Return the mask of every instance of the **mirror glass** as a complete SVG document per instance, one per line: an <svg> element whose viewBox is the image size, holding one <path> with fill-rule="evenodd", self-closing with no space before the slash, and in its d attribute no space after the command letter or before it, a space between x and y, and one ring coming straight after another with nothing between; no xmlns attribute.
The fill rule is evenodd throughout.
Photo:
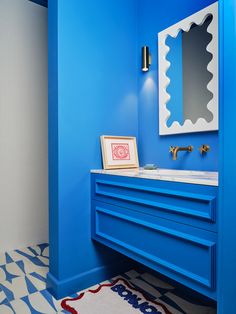
<svg viewBox="0 0 236 314"><path fill-rule="evenodd" d="M170 99L166 105L168 110L170 111L170 115L166 123L168 128L172 125L174 121L178 121L181 126L187 119L191 120L193 124L200 118L204 118L209 124L213 119L213 114L207 107L208 103L212 100L213 96L212 92L208 89L208 85L213 78L213 74L208 71L208 66L214 56L207 49L213 38L212 34L208 32L208 26L212 23L213 17L210 13L202 25L192 24L190 30L187 32L180 30L176 38L167 35L165 44L169 47L169 51L166 56L166 60L171 64L166 73L166 74L170 81L169 85L167 86L166 90L170 97Z"/></svg>

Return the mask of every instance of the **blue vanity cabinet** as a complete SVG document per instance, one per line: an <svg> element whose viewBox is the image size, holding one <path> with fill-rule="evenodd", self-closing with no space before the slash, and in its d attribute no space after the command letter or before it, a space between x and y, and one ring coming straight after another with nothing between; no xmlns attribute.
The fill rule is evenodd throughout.
<svg viewBox="0 0 236 314"><path fill-rule="evenodd" d="M92 238L97 241L116 250L153 269L215 300L216 299L217 233L217 187L171 182L101 174L91 174L92 210Z"/></svg>

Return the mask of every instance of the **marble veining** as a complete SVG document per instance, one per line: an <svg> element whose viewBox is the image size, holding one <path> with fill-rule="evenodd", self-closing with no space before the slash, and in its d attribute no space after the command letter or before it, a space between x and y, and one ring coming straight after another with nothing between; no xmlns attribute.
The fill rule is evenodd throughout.
<svg viewBox="0 0 236 314"><path fill-rule="evenodd" d="M106 170L99 169L95 170L91 170L91 173L104 174L110 175L123 176L141 178L155 180L171 181L176 182L195 184L205 185L212 186L218 186L218 172L193 171L185 170L160 169L152 170L144 170L142 167L137 169L128 169Z"/></svg>

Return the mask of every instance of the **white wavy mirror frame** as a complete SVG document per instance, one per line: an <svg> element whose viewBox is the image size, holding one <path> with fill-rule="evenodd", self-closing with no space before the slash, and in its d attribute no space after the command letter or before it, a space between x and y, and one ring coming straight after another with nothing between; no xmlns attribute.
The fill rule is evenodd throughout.
<svg viewBox="0 0 236 314"><path fill-rule="evenodd" d="M166 135L207 131L215 131L219 128L218 105L219 98L218 83L218 78L219 76L218 69L218 4L217 2L213 4L185 19L166 29L158 34L159 58L159 135ZM201 26L209 16L212 16L212 20L207 29L207 32L212 35L212 39L206 48L206 51L212 54L212 58L208 64L207 69L212 75L212 78L206 87L213 96L207 105L207 109L212 113L213 117L211 121L207 122L205 118L199 117L194 124L189 118L185 120L182 125L178 121L174 121L168 128L167 122L171 114L170 110L168 110L167 105L171 98L170 94L166 91L170 83L170 79L167 75L167 72L172 64L166 58L170 50L166 43L167 37L170 36L175 39L181 31L189 32L193 24Z"/></svg>

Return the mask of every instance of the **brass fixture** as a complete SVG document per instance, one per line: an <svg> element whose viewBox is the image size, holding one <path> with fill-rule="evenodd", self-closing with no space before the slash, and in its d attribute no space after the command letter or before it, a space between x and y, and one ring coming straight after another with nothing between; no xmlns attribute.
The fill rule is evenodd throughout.
<svg viewBox="0 0 236 314"><path fill-rule="evenodd" d="M203 144L199 149L201 154L203 154L201 155L205 154L210 151L210 146L208 145Z"/></svg>
<svg viewBox="0 0 236 314"><path fill-rule="evenodd" d="M173 160L177 160L177 155L179 151L183 151L192 152L193 150L193 146L182 147L176 146L177 147L170 146L170 152L171 152L173 156Z"/></svg>
<svg viewBox="0 0 236 314"><path fill-rule="evenodd" d="M149 71L149 68L152 62L151 55L149 49L149 47L145 46L143 47L142 48L142 71L145 72Z"/></svg>

